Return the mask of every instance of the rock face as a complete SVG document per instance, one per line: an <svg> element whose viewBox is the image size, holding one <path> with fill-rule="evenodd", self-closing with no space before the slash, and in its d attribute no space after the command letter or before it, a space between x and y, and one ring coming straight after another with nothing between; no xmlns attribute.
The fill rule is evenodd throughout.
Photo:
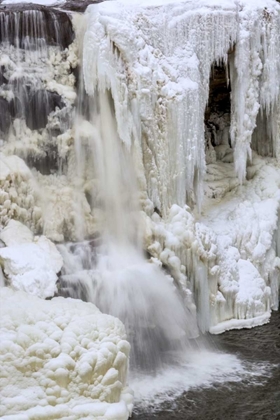
<svg viewBox="0 0 280 420"><path fill-rule="evenodd" d="M34 4L12 4L10 5L0 6L0 43L7 42L12 45L22 48L33 48L34 44L45 43L49 45L60 46L63 50L70 45L74 39L74 32L72 28L71 18L67 13L56 9Z"/></svg>
<svg viewBox="0 0 280 420"><path fill-rule="evenodd" d="M9 102L5 99L0 97L0 136L2 136L6 135L10 127L11 121L11 113L10 106Z"/></svg>
<svg viewBox="0 0 280 420"><path fill-rule="evenodd" d="M28 99L29 99L24 109L26 124L31 130L38 130L46 127L48 120L48 115L58 107L59 109L64 108L65 104L61 98L61 96L56 93L41 89L36 91L31 92Z"/></svg>
<svg viewBox="0 0 280 420"><path fill-rule="evenodd" d="M100 3L105 0L86 0L82 1L76 0L68 0L62 5L62 9L67 10L78 12L84 12L89 5L94 4Z"/></svg>

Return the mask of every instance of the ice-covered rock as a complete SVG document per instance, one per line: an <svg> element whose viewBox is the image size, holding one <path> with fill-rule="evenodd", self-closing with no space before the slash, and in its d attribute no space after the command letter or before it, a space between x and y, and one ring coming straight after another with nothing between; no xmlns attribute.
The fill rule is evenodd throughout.
<svg viewBox="0 0 280 420"><path fill-rule="evenodd" d="M185 205L186 195L189 204L195 199L199 204L203 197L203 178L205 173L204 130L204 113L209 95L209 80L211 68L216 62L223 62L230 67L231 95L231 143L234 149L235 171L242 182L246 176L246 164L251 155L250 145L259 109L275 116L279 97L279 84L280 70L277 53L280 49L279 29L280 23L279 5L273 0L261 0L255 3L245 0L236 2L209 0L158 1L154 2L139 1L131 2L125 0L112 3L106 2L88 7L88 24L84 44L84 66L85 86L88 93L92 95L95 89L110 89L114 102L119 136L128 146L134 141L141 143L148 195L164 216L172 204ZM271 133L277 140L277 129ZM235 52L228 57L229 51Z"/></svg>
<svg viewBox="0 0 280 420"><path fill-rule="evenodd" d="M18 222L11 220L6 227L0 232L0 238L7 246L0 249L0 263L7 278L10 285L17 290L22 290L34 295L44 298L53 296L57 289L56 285L57 277L57 273L61 270L63 263L62 257L53 243L44 236L34 237L31 231L25 226Z"/></svg>
<svg viewBox="0 0 280 420"><path fill-rule="evenodd" d="M131 411L133 398L130 390L126 387L126 383L130 346L126 339L124 326L118 319L101 313L93 304L70 299L56 298L47 302L22 292L15 292L7 288L0 288L0 306L1 310L0 325L0 385L1 392L0 417L4 420L22 419L26 420L39 419L45 420L70 418L74 420L86 419L115 420L127 420Z"/></svg>
<svg viewBox="0 0 280 420"><path fill-rule="evenodd" d="M16 219L26 224L36 233L42 226L41 209L39 206L39 199L40 195L37 184L31 171L22 159L15 155L7 156L0 152L0 224L5 226L11 219Z"/></svg>
<svg viewBox="0 0 280 420"><path fill-rule="evenodd" d="M279 235L280 170L274 160L270 159L265 160L255 156L252 164L254 176L242 186L232 185L229 189L229 181L233 175L225 176L224 163L220 161L215 164L215 172L211 169L213 176L208 176L205 187L206 196L201 215L194 215L189 207L182 208L173 204L165 220L155 213L150 217L144 216L146 247L153 260L163 264L169 271L182 290L192 290L196 303L199 323L202 330L209 330L214 333L221 332L227 329L250 327L268 322L272 309L278 309L280 277L280 272L278 264L280 248ZM217 196L208 193L216 190ZM217 190L217 179L220 184Z"/></svg>
<svg viewBox="0 0 280 420"><path fill-rule="evenodd" d="M270 308L277 308L280 276L277 266L279 246L274 237L279 235L278 213L279 205L279 167L276 160L279 147L279 86L280 70L278 56L280 49L280 7L274 0L254 2L243 0L237 2L209 0L157 1L153 2L124 0L112 3L106 2L88 7L88 25L84 40L84 52L83 67L86 91L92 96L97 91L110 90L113 99L119 138L130 149L140 174L143 201L153 205L142 205L148 216L144 216L145 244L154 261L166 267L181 289L186 292L190 289L195 297L201 330L206 330L231 319L235 321L230 325L255 325L269 320ZM227 80L231 82L231 110L227 109L227 124L216 145L208 153L206 166L205 151L204 114L209 95L209 80L211 69L217 63L225 63ZM254 130L266 131L257 125L259 112L275 121L261 141L265 144L272 137L271 159L256 159L251 149L251 141ZM207 183L203 192L203 177ZM199 216L199 206L203 213Z"/></svg>

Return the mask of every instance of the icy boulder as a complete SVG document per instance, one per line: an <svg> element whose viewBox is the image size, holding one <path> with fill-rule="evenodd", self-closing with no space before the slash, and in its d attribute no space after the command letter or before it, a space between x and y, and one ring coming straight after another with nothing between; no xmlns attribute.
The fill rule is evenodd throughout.
<svg viewBox="0 0 280 420"><path fill-rule="evenodd" d="M33 296L6 288L0 288L0 301L1 313L6 314L0 318L0 362L1 366L0 377L0 416L2 420L29 420L72 419L127 420L132 407L132 398L130 390L125 387L130 346L126 339L124 326L119 320L111 316L102 314L93 304L71 299L55 298L50 301L43 301Z"/></svg>
<svg viewBox="0 0 280 420"><path fill-rule="evenodd" d="M23 160L17 156L13 155L7 156L0 152L0 221L1 225L7 224L9 220L14 219L19 220L27 225L35 232L42 227L42 214L41 209L38 205L39 197L40 194L36 182L32 173Z"/></svg>
<svg viewBox="0 0 280 420"><path fill-rule="evenodd" d="M53 296L56 290L57 273L61 270L63 263L62 257L53 243L44 236L34 237L31 231L25 226L19 222L11 220L6 227L0 232L0 239L5 243L6 247L0 249L0 263L7 278L12 287L17 290L22 290L30 294L43 298Z"/></svg>

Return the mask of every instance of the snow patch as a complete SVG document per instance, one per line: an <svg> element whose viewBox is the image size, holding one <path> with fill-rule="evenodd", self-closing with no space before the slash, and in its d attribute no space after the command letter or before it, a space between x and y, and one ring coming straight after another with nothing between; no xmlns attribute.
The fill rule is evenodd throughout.
<svg viewBox="0 0 280 420"><path fill-rule="evenodd" d="M57 289L56 285L57 277L57 273L61 270L63 263L63 259L53 243L44 236L34 237L31 231L25 226L18 222L11 220L6 227L0 232L0 238L7 246L0 249L0 263L7 278L10 285L16 290L22 290L30 294L43 298L53 296Z"/></svg>

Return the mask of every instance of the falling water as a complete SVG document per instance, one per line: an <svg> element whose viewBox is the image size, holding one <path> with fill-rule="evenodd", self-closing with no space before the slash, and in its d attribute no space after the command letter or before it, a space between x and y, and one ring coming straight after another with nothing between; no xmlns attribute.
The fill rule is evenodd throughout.
<svg viewBox="0 0 280 420"><path fill-rule="evenodd" d="M71 43L74 36L70 18L66 13L59 11L54 11L38 6L24 6L24 8L11 6L7 9L0 7L0 42L1 46L0 65L0 119L0 138L6 141L12 138L20 141L25 129L36 130L44 129L47 125L49 114L57 108L61 109L65 104L58 94L47 89L47 81L53 79L53 71L51 66L50 55L61 51ZM22 154L25 159L27 154L22 147ZM59 26L58 19L64 24Z"/></svg>
<svg viewBox="0 0 280 420"><path fill-rule="evenodd" d="M118 317L124 322L132 349L131 355L132 367L153 370L173 361L175 351L177 360L179 351L183 353L190 347L189 338L197 334L196 323L173 283L173 279L164 273L157 265L146 260L142 248L141 229L138 204L137 180L130 151L119 139L115 119L113 102L108 91L99 91L93 98L91 117L91 132L86 145L80 129L78 132L76 148L79 160L78 165L80 176L90 162L97 180L98 192L93 206L99 208L102 218L100 226L101 242L96 248L91 241L78 245L59 246L65 261L65 272L61 280L62 287L73 289L70 295L91 301L97 305L101 311ZM73 259L77 259L74 266Z"/></svg>

